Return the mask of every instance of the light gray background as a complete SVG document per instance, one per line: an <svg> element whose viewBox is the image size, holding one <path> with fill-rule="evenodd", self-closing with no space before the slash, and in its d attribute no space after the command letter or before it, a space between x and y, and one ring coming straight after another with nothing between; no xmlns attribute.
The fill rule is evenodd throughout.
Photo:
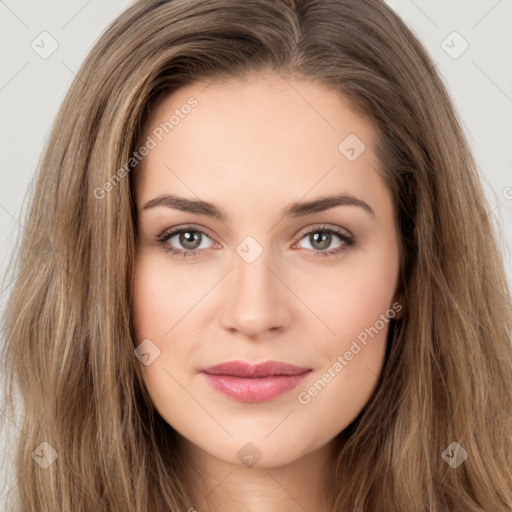
<svg viewBox="0 0 512 512"><path fill-rule="evenodd" d="M47 138L56 112L79 66L94 43L110 22L132 2L127 0L0 0L0 180L0 274L3 275L17 235L22 229L23 215L27 207L24 201L31 186L44 142ZM422 41L434 59L458 109L473 151L482 172L485 190L491 204L492 216L503 235L503 250L510 284L512 281L512 65L512 0L387 0L388 4L397 11ZM45 60L30 47L33 41L41 46L41 32L48 32L58 43L58 49ZM0 487L0 510L7 510L6 496L16 484L7 461ZM15 430L17 420L0 411L0 421ZM4 305L9 286L8 281L0 291L0 308ZM6 438L0 438L0 453L7 454ZM465 52L457 56L464 47L464 39L469 46ZM45 39L45 49L49 48L50 39Z"/></svg>

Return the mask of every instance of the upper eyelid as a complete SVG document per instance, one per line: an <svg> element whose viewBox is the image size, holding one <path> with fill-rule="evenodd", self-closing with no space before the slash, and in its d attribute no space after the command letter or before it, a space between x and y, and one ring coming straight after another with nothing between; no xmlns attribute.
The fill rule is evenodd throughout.
<svg viewBox="0 0 512 512"><path fill-rule="evenodd" d="M165 229L157 238L160 239L164 238L168 239L174 236L179 233L187 230L200 232L204 234L217 243L218 243L212 235L210 235L207 229L202 227L198 227L191 225L184 225L183 227L177 226L179 227Z"/></svg>
<svg viewBox="0 0 512 512"><path fill-rule="evenodd" d="M314 225L304 228L299 231L297 236L303 236L308 234L316 230L321 231L321 230L332 231L340 236L345 236L349 238L353 238L354 236L348 229L340 226L336 226L325 224L317 224L319 225Z"/></svg>

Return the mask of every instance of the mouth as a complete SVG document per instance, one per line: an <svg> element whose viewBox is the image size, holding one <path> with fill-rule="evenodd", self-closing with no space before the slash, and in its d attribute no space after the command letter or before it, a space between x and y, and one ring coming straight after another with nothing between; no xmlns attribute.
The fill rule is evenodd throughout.
<svg viewBox="0 0 512 512"><path fill-rule="evenodd" d="M271 400L295 388L313 369L300 367L277 361L269 361L258 364L252 364L241 361L231 361L205 368L201 372L208 384L217 391L235 400L246 402L261 402Z"/></svg>

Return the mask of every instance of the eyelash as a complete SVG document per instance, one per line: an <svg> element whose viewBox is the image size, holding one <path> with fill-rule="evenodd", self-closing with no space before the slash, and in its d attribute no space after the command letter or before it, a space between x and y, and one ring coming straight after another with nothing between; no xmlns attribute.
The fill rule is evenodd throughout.
<svg viewBox="0 0 512 512"><path fill-rule="evenodd" d="M183 258L195 258L198 253L206 249L193 250L182 250L174 248L167 243L169 239L178 234L185 232L189 232L200 233L211 239L211 237L203 230L190 226L186 226L164 231L155 241L160 244L165 251L173 256L177 256ZM309 250L313 252L313 257L334 257L348 250L355 244L355 238L347 235L335 228L327 226L318 226L313 229L301 234L299 241L308 235L319 232L333 234L339 237L344 244L335 249L321 251Z"/></svg>

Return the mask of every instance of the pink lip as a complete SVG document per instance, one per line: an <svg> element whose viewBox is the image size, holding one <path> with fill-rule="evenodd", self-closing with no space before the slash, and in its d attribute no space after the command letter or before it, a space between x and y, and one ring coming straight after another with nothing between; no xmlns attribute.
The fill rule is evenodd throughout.
<svg viewBox="0 0 512 512"><path fill-rule="evenodd" d="M231 361L205 368L202 372L207 382L215 389L234 399L247 402L259 402L273 399L296 387L310 372L310 368L303 368L277 361L269 361L258 364L250 364L243 361Z"/></svg>

